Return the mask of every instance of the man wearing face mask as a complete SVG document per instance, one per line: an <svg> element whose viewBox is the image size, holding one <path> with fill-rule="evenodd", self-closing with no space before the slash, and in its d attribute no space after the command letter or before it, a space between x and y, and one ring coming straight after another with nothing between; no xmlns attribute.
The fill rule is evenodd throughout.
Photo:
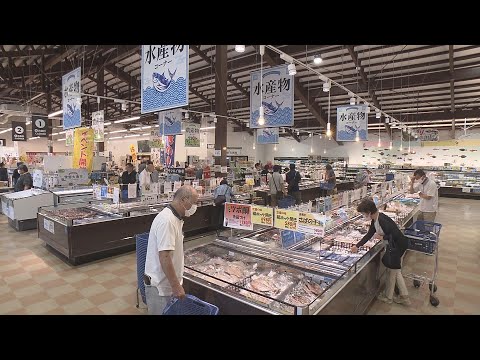
<svg viewBox="0 0 480 360"><path fill-rule="evenodd" d="M414 172L414 176L411 178L410 189L410 193L419 192L420 202L419 207L420 213L417 218L418 220L434 222L438 208L438 188L435 182L431 179L427 178L425 173L422 169L418 169Z"/></svg>
<svg viewBox="0 0 480 360"><path fill-rule="evenodd" d="M185 297L185 292L182 286L184 265L183 238L183 231L184 217L189 217L193 215L197 209L198 193L192 186L183 186L175 193L173 201L156 216L151 227L148 242L144 279L146 300L149 314L157 315L161 315L164 309L173 297L181 299Z"/></svg>

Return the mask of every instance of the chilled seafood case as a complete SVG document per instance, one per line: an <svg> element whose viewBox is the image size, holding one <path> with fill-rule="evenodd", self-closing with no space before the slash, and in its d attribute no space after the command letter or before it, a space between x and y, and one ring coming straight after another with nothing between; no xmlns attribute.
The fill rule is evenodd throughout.
<svg viewBox="0 0 480 360"><path fill-rule="evenodd" d="M231 231L224 232L210 244L202 245L186 250L185 259L184 287L187 292L219 306L221 314L287 314L294 315L321 314L363 314L379 290L385 268L380 260L384 245L382 241L372 239L363 246L358 253L354 254L350 251L351 246L362 238L368 229L369 223L365 223L358 215L333 227L322 237L289 232L273 228L256 228L249 233L244 231L235 234ZM399 196L383 205L397 215L396 219L402 227L416 215L416 204L410 200L402 202L403 196Z"/></svg>

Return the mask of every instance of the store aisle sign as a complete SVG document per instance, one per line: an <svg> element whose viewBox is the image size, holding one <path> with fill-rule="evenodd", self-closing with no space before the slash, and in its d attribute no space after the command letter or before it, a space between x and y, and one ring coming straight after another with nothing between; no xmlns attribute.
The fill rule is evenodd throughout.
<svg viewBox="0 0 480 360"><path fill-rule="evenodd" d="M297 228L299 213L298 211L279 209L275 209L274 222L276 228L287 230L297 230Z"/></svg>
<svg viewBox="0 0 480 360"><path fill-rule="evenodd" d="M269 207L262 206L252 205L252 223L255 224L263 225L268 226L273 226L273 208Z"/></svg>
<svg viewBox="0 0 480 360"><path fill-rule="evenodd" d="M348 106L343 106L337 107L337 132L336 137L337 141L356 141L357 131L361 141L368 141L368 114L366 105L350 105Z"/></svg>
<svg viewBox="0 0 480 360"><path fill-rule="evenodd" d="M80 67L72 71L62 77L62 96L63 118L63 130L79 127L81 126L81 69Z"/></svg>
<svg viewBox="0 0 480 360"><path fill-rule="evenodd" d="M224 218L224 226L227 227L246 230L253 230L252 215L252 205L243 204L225 203Z"/></svg>
<svg viewBox="0 0 480 360"><path fill-rule="evenodd" d="M257 129L256 134L257 132L257 143L260 144L278 144L279 142L279 128L263 128L261 129Z"/></svg>
<svg viewBox="0 0 480 360"><path fill-rule="evenodd" d="M189 45L142 45L141 70L141 113L144 114L188 105L189 93Z"/></svg>
<svg viewBox="0 0 480 360"><path fill-rule="evenodd" d="M71 130L66 130L65 134L66 138L66 140L65 144L67 147L72 146L73 146L74 142L74 129L69 129Z"/></svg>
<svg viewBox="0 0 480 360"><path fill-rule="evenodd" d="M207 149L214 149L215 148L215 144L207 144Z"/></svg>
<svg viewBox="0 0 480 360"><path fill-rule="evenodd" d="M299 212L297 230L301 232L317 236L324 236L325 230L325 226L326 220L325 215L321 215L320 213Z"/></svg>
<svg viewBox="0 0 480 360"><path fill-rule="evenodd" d="M293 126L294 120L293 114L294 112L294 78L289 75L287 64L263 70L262 89L260 89L261 76L260 71L251 72L250 87L253 91L250 91L250 128L276 127ZM258 125L259 111L261 104L264 110L265 125Z"/></svg>
<svg viewBox="0 0 480 360"><path fill-rule="evenodd" d="M93 158L94 140L93 142L94 133L93 129L84 127L80 128L76 128L74 134L74 140L73 163L73 168L78 169L87 169L90 173L92 171L93 163Z"/></svg>
<svg viewBox="0 0 480 360"><path fill-rule="evenodd" d="M92 127L94 131L94 142L104 142L104 110L98 110L100 111L93 112L92 115Z"/></svg>
<svg viewBox="0 0 480 360"><path fill-rule="evenodd" d="M200 147L200 124L190 123L185 125L185 147Z"/></svg>
<svg viewBox="0 0 480 360"><path fill-rule="evenodd" d="M49 134L48 119L46 116L32 116L32 122L31 120L32 128L32 137L48 137Z"/></svg>
<svg viewBox="0 0 480 360"><path fill-rule="evenodd" d="M221 157L221 150L219 150L215 149L214 152L214 156L217 157Z"/></svg>
<svg viewBox="0 0 480 360"><path fill-rule="evenodd" d="M178 135L182 134L182 109L173 109L165 111L159 113L159 128L158 132L160 136L167 135Z"/></svg>
<svg viewBox="0 0 480 360"><path fill-rule="evenodd" d="M12 121L11 125L12 127L12 141L27 141L26 124L25 122L20 122Z"/></svg>

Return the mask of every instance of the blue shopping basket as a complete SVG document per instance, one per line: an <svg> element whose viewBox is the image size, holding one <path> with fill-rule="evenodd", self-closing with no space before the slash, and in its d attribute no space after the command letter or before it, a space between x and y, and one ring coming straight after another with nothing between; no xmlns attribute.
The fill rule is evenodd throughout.
<svg viewBox="0 0 480 360"><path fill-rule="evenodd" d="M442 225L438 223L427 221L420 221L420 220L413 223L410 227L405 229L404 232L405 236L409 239L409 249L426 253L431 254L435 251Z"/></svg>
<svg viewBox="0 0 480 360"><path fill-rule="evenodd" d="M176 298L172 299L170 303L166 306L163 312L163 315L218 315L219 309L218 307L214 305L207 302L203 301L192 295L187 294L185 298L181 300Z"/></svg>
<svg viewBox="0 0 480 360"><path fill-rule="evenodd" d="M277 203L279 208L283 208L285 209L295 205L295 198L292 196L288 195L281 199L278 199Z"/></svg>
<svg viewBox="0 0 480 360"><path fill-rule="evenodd" d="M136 241L137 268L137 302L136 306L139 307L138 291L140 291L143 302L146 304L146 300L145 289L143 279L144 274L147 251L149 232L144 233L135 235Z"/></svg>

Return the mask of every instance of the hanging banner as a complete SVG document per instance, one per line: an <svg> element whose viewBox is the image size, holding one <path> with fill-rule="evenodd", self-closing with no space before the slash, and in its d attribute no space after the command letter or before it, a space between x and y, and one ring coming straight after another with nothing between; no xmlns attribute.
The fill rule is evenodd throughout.
<svg viewBox="0 0 480 360"><path fill-rule="evenodd" d="M321 215L320 213L299 212L298 218L298 222L297 231L301 232L314 235L323 237L325 232L325 226L326 220L325 215Z"/></svg>
<svg viewBox="0 0 480 360"><path fill-rule="evenodd" d="M159 128L158 132L160 136L167 135L178 135L182 134L182 113L181 109L174 109L166 111L159 113Z"/></svg>
<svg viewBox="0 0 480 360"><path fill-rule="evenodd" d="M12 127L12 141L27 141L26 124L25 122L20 122L12 121L11 125Z"/></svg>
<svg viewBox="0 0 480 360"><path fill-rule="evenodd" d="M263 70L262 89L260 93L260 71L255 71L251 73L250 88L254 90L250 92L250 128L271 127L293 126L294 120L293 114L294 112L294 93L293 78L289 75L288 68L287 64ZM264 111L265 125L258 125L259 109L262 104Z"/></svg>
<svg viewBox="0 0 480 360"><path fill-rule="evenodd" d="M270 226L273 226L273 208L269 207L260 206L254 205L252 205L252 223L255 224Z"/></svg>
<svg viewBox="0 0 480 360"><path fill-rule="evenodd" d="M47 116L38 116L34 115L33 114L31 123L32 125L32 137L48 137L49 133L48 120Z"/></svg>
<svg viewBox="0 0 480 360"><path fill-rule="evenodd" d="M368 141L368 120L367 105L349 105L347 106L343 106L337 107L337 128L336 141L356 141L357 130L360 141Z"/></svg>
<svg viewBox="0 0 480 360"><path fill-rule="evenodd" d="M185 125L185 147L200 147L200 124L199 124L190 123Z"/></svg>
<svg viewBox="0 0 480 360"><path fill-rule="evenodd" d="M81 96L78 94L81 93L81 69L80 67L61 77L62 79L62 87L63 91L62 95L63 117L63 130L79 127L81 126Z"/></svg>
<svg viewBox="0 0 480 360"><path fill-rule="evenodd" d="M188 105L189 93L189 45L142 45L141 82L141 113L143 114Z"/></svg>
<svg viewBox="0 0 480 360"><path fill-rule="evenodd" d="M427 141L438 142L439 140L439 131L435 129L425 129L421 128L416 130L419 136L419 140L422 141Z"/></svg>
<svg viewBox="0 0 480 360"><path fill-rule="evenodd" d="M227 227L246 230L253 230L252 215L252 205L243 204L225 203L224 218L224 226Z"/></svg>
<svg viewBox="0 0 480 360"><path fill-rule="evenodd" d="M161 160L161 155L160 157L161 149L159 148L152 148L151 151L151 161L152 161L154 166L157 167L161 166L162 165Z"/></svg>
<svg viewBox="0 0 480 360"><path fill-rule="evenodd" d="M150 146L152 149L155 148L164 148L164 142L161 135L159 135L159 130L152 130L150 134Z"/></svg>
<svg viewBox="0 0 480 360"><path fill-rule="evenodd" d="M175 155L175 144L176 138L173 134L172 136L166 136L165 139L166 143L164 149L161 149L161 153L160 154L161 158L161 162L164 166L165 167L169 168L170 167L174 167L175 163L174 161Z"/></svg>
<svg viewBox="0 0 480 360"><path fill-rule="evenodd" d="M278 144L279 142L279 129L277 128L260 128L262 129L257 129L256 134L257 132L257 143L260 144Z"/></svg>
<svg viewBox="0 0 480 360"><path fill-rule="evenodd" d="M69 129L71 130L66 130L65 134L66 138L66 143L65 143L67 147L69 146L73 146L74 142L74 129Z"/></svg>
<svg viewBox="0 0 480 360"><path fill-rule="evenodd" d="M100 111L93 112L92 115L92 127L94 131L94 142L104 142L104 110L98 110Z"/></svg>
<svg viewBox="0 0 480 360"><path fill-rule="evenodd" d="M299 213L298 211L279 209L275 209L275 213L274 222L276 228L288 230L292 230L296 231L298 222Z"/></svg>
<svg viewBox="0 0 480 360"><path fill-rule="evenodd" d="M87 169L88 173L92 171L93 163L93 157L94 143L93 139L94 133L93 129L84 127L80 128L76 128L74 134L73 169Z"/></svg>

